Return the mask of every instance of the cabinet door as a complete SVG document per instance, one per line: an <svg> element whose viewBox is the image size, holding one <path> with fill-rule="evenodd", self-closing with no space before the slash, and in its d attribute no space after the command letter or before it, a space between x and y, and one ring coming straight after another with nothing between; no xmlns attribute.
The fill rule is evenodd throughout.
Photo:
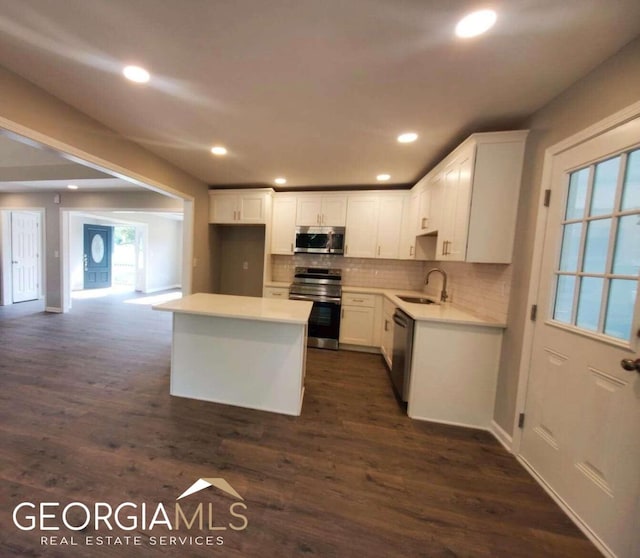
<svg viewBox="0 0 640 558"><path fill-rule="evenodd" d="M381 197L379 203L378 216L377 251L376 256L380 258L397 259L399 256L403 209L403 198L395 196L391 198Z"/></svg>
<svg viewBox="0 0 640 558"><path fill-rule="evenodd" d="M346 218L347 200L346 196L326 196L322 198L321 224L327 226L345 226Z"/></svg>
<svg viewBox="0 0 640 558"><path fill-rule="evenodd" d="M392 367L393 343L393 315L385 311L383 315L383 319L381 337L381 351L389 368Z"/></svg>
<svg viewBox="0 0 640 558"><path fill-rule="evenodd" d="M210 223L232 223L237 222L238 214L238 197L234 194L216 194L210 196Z"/></svg>
<svg viewBox="0 0 640 558"><path fill-rule="evenodd" d="M401 231L399 252L398 257L401 259L410 259L412 260L416 258L416 242L417 224L419 205L419 193L415 192L409 196L405 197L403 205L403 211L401 221Z"/></svg>
<svg viewBox="0 0 640 558"><path fill-rule="evenodd" d="M459 162L458 166L457 180L455 186L455 191L454 204L452 210L449 237L449 244L447 247L446 259L454 261L464 261L466 257L466 250L468 233L472 182L471 172L472 160L470 155Z"/></svg>
<svg viewBox="0 0 640 558"><path fill-rule="evenodd" d="M354 345L373 346L374 308L357 306L343 306L342 311L340 327L340 342Z"/></svg>
<svg viewBox="0 0 640 558"><path fill-rule="evenodd" d="M297 203L297 210L296 225L301 226L321 226L322 199L320 196L304 197L299 197Z"/></svg>
<svg viewBox="0 0 640 558"><path fill-rule="evenodd" d="M346 225L345 257L359 257L372 258L376 257L377 249L377 230L376 230L378 215L378 198L366 197L353 197L348 200L348 205Z"/></svg>
<svg viewBox="0 0 640 558"><path fill-rule="evenodd" d="M271 236L271 253L276 254L293 254L294 243L295 239L296 213L297 201L295 197L287 198L276 197L273 201L273 206Z"/></svg>
<svg viewBox="0 0 640 558"><path fill-rule="evenodd" d="M238 220L244 223L265 223L266 207L266 195L261 193L256 194L243 194L238 197L238 204L239 218Z"/></svg>
<svg viewBox="0 0 640 558"><path fill-rule="evenodd" d="M431 201L432 193L430 188L427 187L419 193L419 197L418 226L418 234L426 234L430 229L431 207Z"/></svg>

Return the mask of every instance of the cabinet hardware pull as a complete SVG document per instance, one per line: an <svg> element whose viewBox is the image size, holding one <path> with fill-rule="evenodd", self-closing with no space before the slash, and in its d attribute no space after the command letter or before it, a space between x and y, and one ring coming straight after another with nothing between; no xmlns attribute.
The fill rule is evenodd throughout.
<svg viewBox="0 0 640 558"><path fill-rule="evenodd" d="M357 302L361 303L365 301L362 299L353 299L353 302Z"/></svg>
<svg viewBox="0 0 640 558"><path fill-rule="evenodd" d="M423 217L421 221L421 228L423 229L427 228L426 223L428 220L428 218L424 217Z"/></svg>
<svg viewBox="0 0 640 558"><path fill-rule="evenodd" d="M410 246L410 256L414 256L414 246Z"/></svg>
<svg viewBox="0 0 640 558"><path fill-rule="evenodd" d="M384 322L384 330L385 332L388 331L388 320L385 319Z"/></svg>
<svg viewBox="0 0 640 558"><path fill-rule="evenodd" d="M378 245L377 255L380 256L381 251L381 247L379 246Z"/></svg>
<svg viewBox="0 0 640 558"><path fill-rule="evenodd" d="M293 248L293 243L291 243L290 246L290 250L292 253L294 249Z"/></svg>
<svg viewBox="0 0 640 558"><path fill-rule="evenodd" d="M344 319L344 309L342 309L341 312L341 319Z"/></svg>

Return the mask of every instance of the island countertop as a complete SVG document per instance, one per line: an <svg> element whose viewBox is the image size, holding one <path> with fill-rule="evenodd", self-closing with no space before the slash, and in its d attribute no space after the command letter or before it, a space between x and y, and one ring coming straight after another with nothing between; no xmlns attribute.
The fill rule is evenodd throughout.
<svg viewBox="0 0 640 558"><path fill-rule="evenodd" d="M196 293L179 299L153 306L153 309L178 313L259 321L298 324L304 324L308 322L313 303L309 301L290 300L203 293Z"/></svg>

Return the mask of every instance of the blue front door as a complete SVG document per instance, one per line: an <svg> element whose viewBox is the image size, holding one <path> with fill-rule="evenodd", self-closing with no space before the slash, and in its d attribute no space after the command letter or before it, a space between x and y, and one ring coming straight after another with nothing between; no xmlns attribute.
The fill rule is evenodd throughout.
<svg viewBox="0 0 640 558"><path fill-rule="evenodd" d="M112 241L112 227L108 226L92 225L84 224L84 289L105 288L111 286L111 263Z"/></svg>

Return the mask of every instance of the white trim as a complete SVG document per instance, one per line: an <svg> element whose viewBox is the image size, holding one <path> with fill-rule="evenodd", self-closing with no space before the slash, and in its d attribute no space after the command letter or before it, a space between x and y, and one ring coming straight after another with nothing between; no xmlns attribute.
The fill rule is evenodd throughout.
<svg viewBox="0 0 640 558"><path fill-rule="evenodd" d="M45 307L45 312L54 313L63 313L63 309L59 307Z"/></svg>
<svg viewBox="0 0 640 558"><path fill-rule="evenodd" d="M545 190L550 189L553 161L554 157L561 153L640 116L640 100L606 118L571 136L547 148L544 156L543 171L538 203L539 211L536 225L533 255L532 260L530 284L528 293L527 308L537 303L537 297L541 278L540 276L548 211L543 205ZM526 394L530 370L530 365L533 349L533 336L535 323L528 319L527 312L523 337L523 344L519 367L519 375L514 419L513 451L517 456L520 451L522 432L517 426L518 414L525 412L526 400Z"/></svg>
<svg viewBox="0 0 640 558"><path fill-rule="evenodd" d="M606 558L616 558L616 555L597 536L579 516L555 491L552 487L545 482L545 481L526 460L520 456L516 456L518 460L525 469L555 502L580 530L596 547Z"/></svg>
<svg viewBox="0 0 640 558"><path fill-rule="evenodd" d="M424 417L415 415L408 415L410 419L425 421L434 423L454 426L468 428L472 429L485 431L493 434L489 427L476 424L465 423L452 421L441 420L428 417Z"/></svg>
<svg viewBox="0 0 640 558"><path fill-rule="evenodd" d="M489 430L494 436L509 453L513 452L512 448L513 440L511 436L494 420L492 420L490 426Z"/></svg>

